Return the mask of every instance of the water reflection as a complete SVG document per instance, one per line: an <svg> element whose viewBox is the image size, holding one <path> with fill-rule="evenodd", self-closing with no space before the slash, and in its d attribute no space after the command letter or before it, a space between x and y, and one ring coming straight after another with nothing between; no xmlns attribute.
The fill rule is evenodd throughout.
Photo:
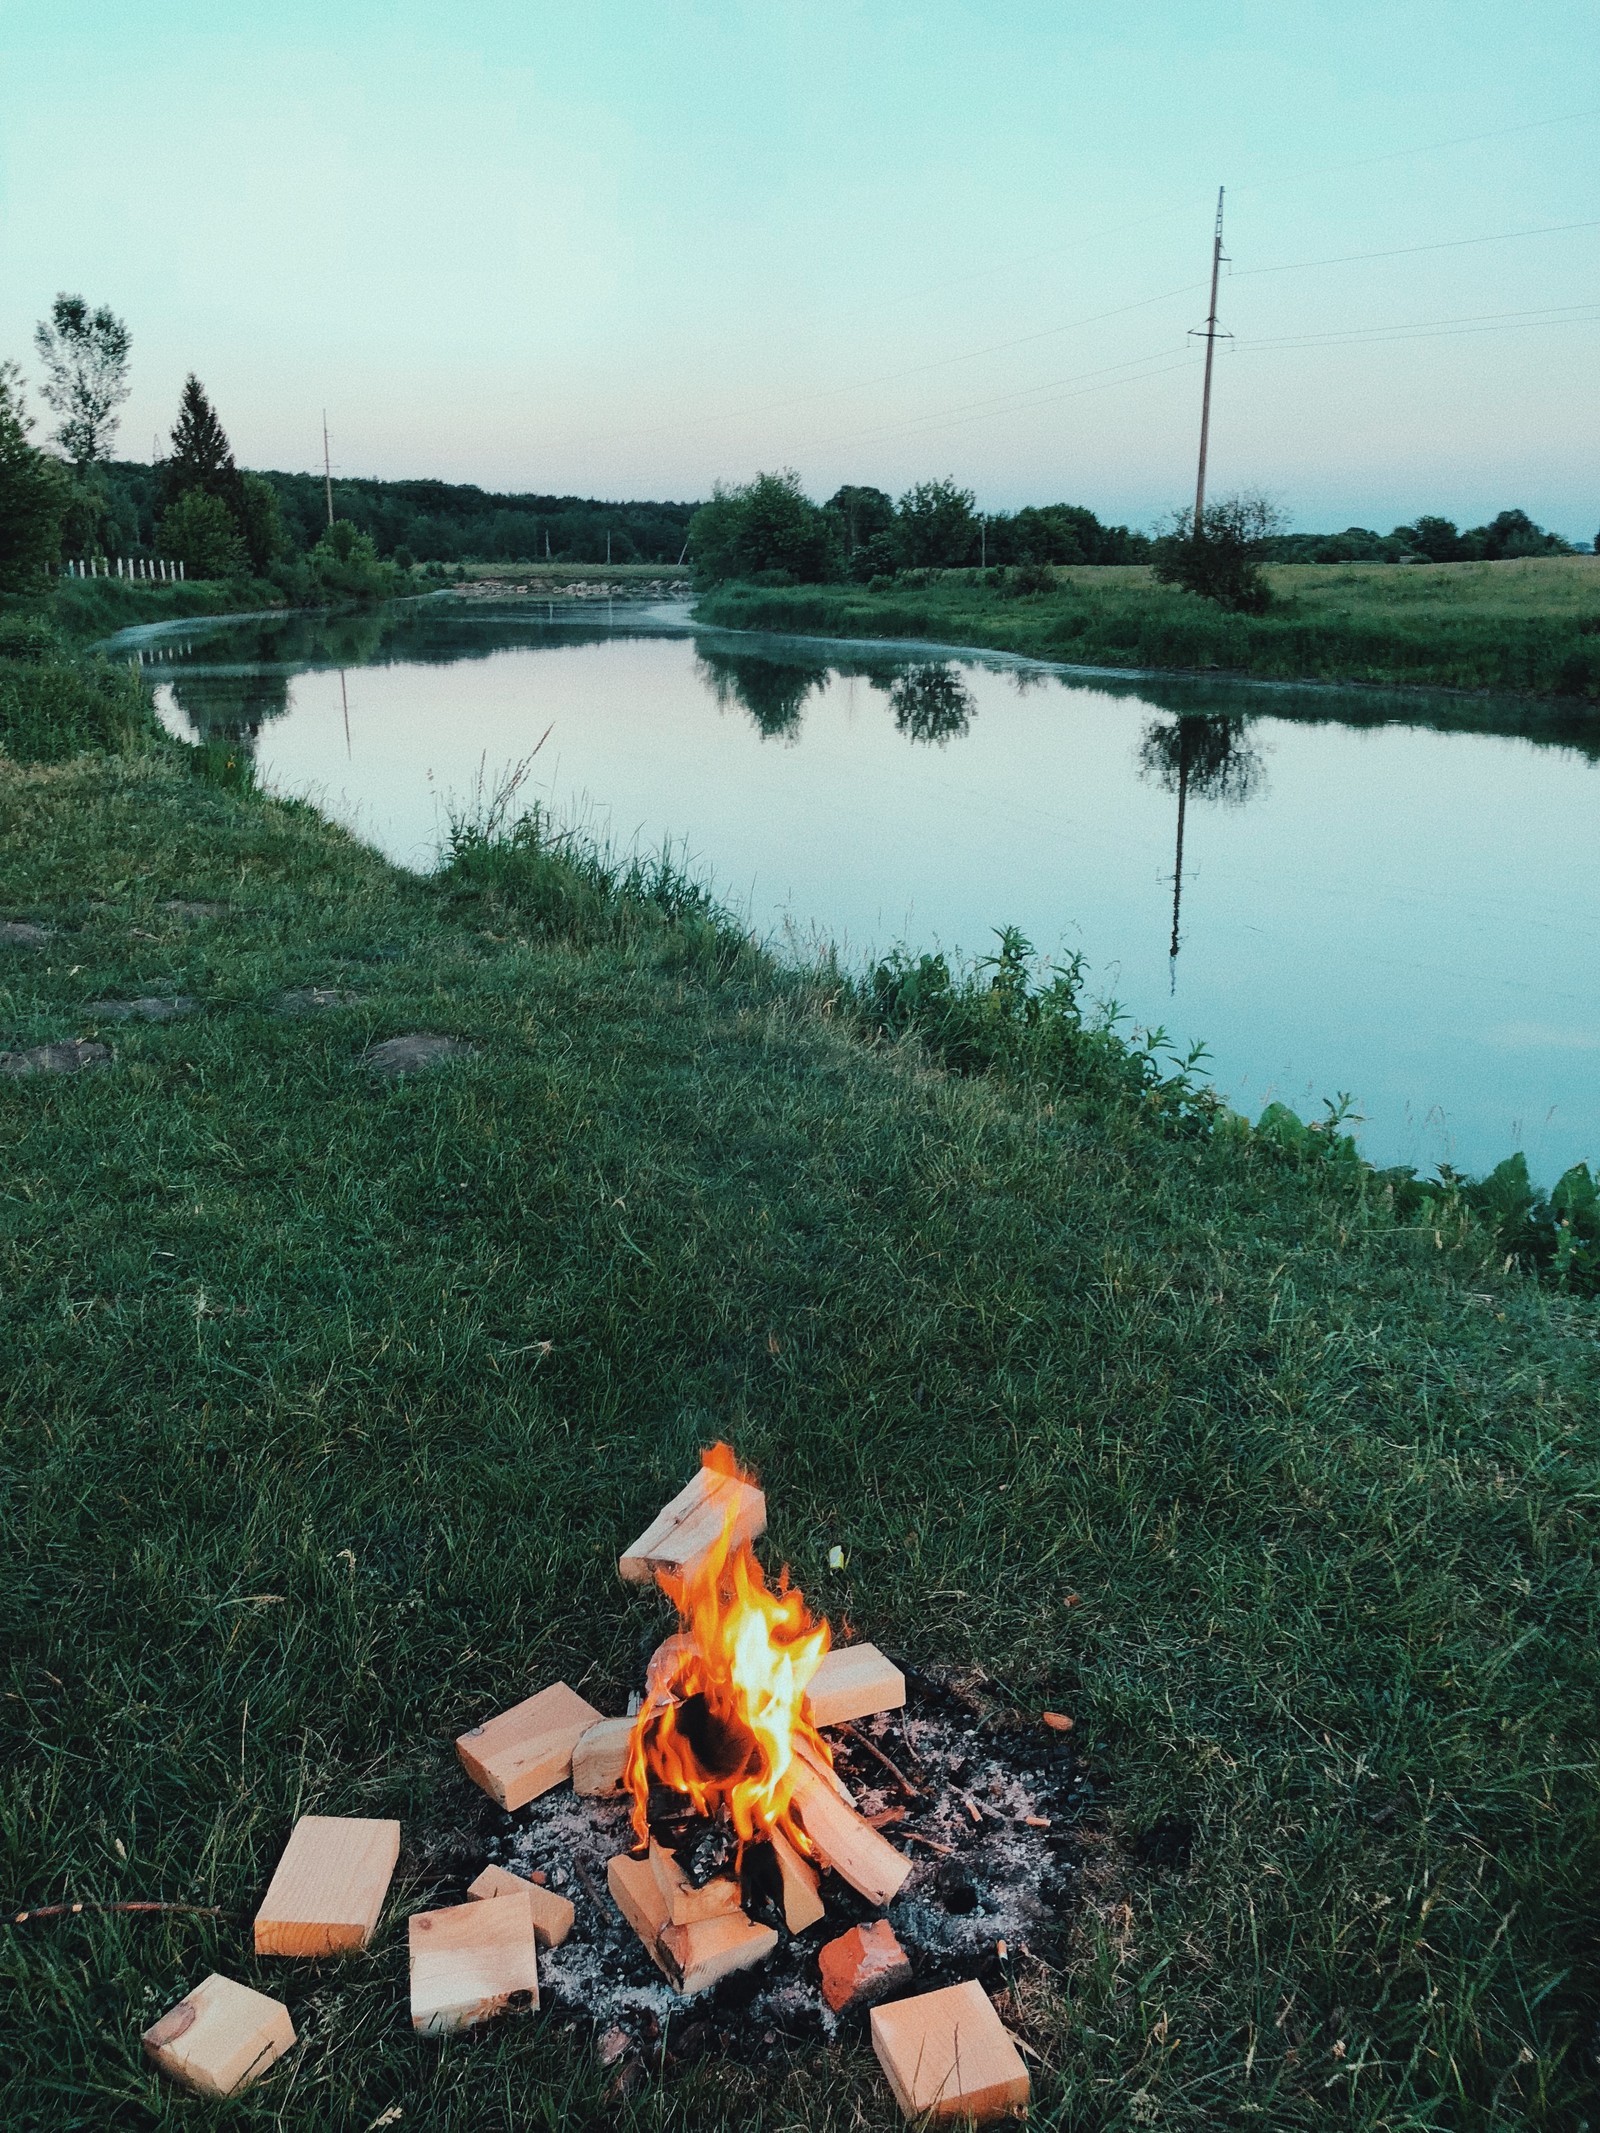
<svg viewBox="0 0 1600 2133"><path fill-rule="evenodd" d="M1237 808L1265 788L1265 766L1259 750L1247 739L1248 718L1195 714L1147 723L1139 741L1139 776L1177 797L1173 894L1169 946L1169 990L1176 991L1176 966L1181 944L1181 907L1187 803L1191 795Z"/></svg>
<svg viewBox="0 0 1600 2133"><path fill-rule="evenodd" d="M808 698L826 687L831 669L825 664L788 662L761 656L702 649L697 656L697 667L722 710L737 707L746 710L763 739L782 738L792 743L798 739L802 710Z"/></svg>
<svg viewBox="0 0 1600 2133"><path fill-rule="evenodd" d="M893 682L889 694L897 729L912 740L942 746L968 732L977 707L973 696L951 663L924 663L911 666Z"/></svg>

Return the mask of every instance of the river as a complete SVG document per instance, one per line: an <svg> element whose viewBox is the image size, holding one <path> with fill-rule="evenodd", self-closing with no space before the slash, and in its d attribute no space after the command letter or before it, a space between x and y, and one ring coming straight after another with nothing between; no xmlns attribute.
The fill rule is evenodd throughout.
<svg viewBox="0 0 1600 2133"><path fill-rule="evenodd" d="M363 615L197 622L126 633L115 644L142 660L171 731L251 749L269 789L309 798L407 866L432 865L454 812L471 811L513 765L532 759L522 793L615 844L673 849L782 953L805 954L829 940L855 965L898 945L982 957L1002 924L1020 927L1044 957L1085 956L1089 997L1115 1002L1130 1026L1164 1028L1179 1050L1201 1041L1218 1092L1252 1117L1275 1098L1311 1118L1345 1097L1372 1160L1480 1171L1519 1148L1540 1181L1600 1152L1600 870L1596 866L1600 725L1477 700L1099 674L934 647L829 644L696 629L684 606L446 598Z"/></svg>

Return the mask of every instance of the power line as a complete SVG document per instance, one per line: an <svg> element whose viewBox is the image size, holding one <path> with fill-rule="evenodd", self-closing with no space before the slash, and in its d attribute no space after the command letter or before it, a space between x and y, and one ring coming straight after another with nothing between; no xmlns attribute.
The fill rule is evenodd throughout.
<svg viewBox="0 0 1600 2133"><path fill-rule="evenodd" d="M1406 256L1429 252L1600 228L1600 218L1591 220L1426 243L1413 246L1242 269L1234 278L1241 278Z"/></svg>

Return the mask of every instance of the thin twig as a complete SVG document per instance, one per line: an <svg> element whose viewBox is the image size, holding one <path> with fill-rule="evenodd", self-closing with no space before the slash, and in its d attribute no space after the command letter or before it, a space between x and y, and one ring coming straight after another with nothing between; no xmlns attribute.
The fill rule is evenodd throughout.
<svg viewBox="0 0 1600 2133"><path fill-rule="evenodd" d="M574 1870L584 1889L598 1910L604 1913L606 1907L598 1887L581 1861L573 1854L571 1861Z"/></svg>
<svg viewBox="0 0 1600 2133"><path fill-rule="evenodd" d="M844 1724L837 1729L859 1747L863 1748L891 1774L909 1798L920 1798L920 1789L911 1782L892 1759L852 1725Z"/></svg>
<svg viewBox="0 0 1600 2133"><path fill-rule="evenodd" d="M955 1848L909 1829L900 1829L897 1834L906 1840L918 1843L943 1857L952 1857L955 1853Z"/></svg>
<svg viewBox="0 0 1600 2133"><path fill-rule="evenodd" d="M105 1903L70 1902L38 1907L17 1912L11 1922L21 1924L37 1919L88 1913L99 1915L113 1913L158 1913L191 1915L219 1918L231 1915L220 1908L160 1901L121 1901Z"/></svg>

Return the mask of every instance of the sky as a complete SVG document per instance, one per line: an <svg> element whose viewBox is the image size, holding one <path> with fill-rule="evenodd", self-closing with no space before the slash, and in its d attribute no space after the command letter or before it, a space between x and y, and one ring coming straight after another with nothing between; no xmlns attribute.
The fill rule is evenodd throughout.
<svg viewBox="0 0 1600 2133"><path fill-rule="evenodd" d="M1470 525L1511 504L1587 543L1600 527L1595 371L1600 325L1600 10L1592 0L989 0L589 0L580 8L534 0L139 0L0 0L0 350L34 375L32 328L61 289L110 305L133 330L133 383L118 450L145 459L171 426L185 373L202 377L246 466L320 467L325 407L335 472L589 495L691 499L764 468L794 466L812 494L953 475L990 511L1064 499L1146 526L1192 494L1209 255L1218 186L1227 189L1210 488L1265 491L1299 527L1392 526L1433 510Z"/></svg>

